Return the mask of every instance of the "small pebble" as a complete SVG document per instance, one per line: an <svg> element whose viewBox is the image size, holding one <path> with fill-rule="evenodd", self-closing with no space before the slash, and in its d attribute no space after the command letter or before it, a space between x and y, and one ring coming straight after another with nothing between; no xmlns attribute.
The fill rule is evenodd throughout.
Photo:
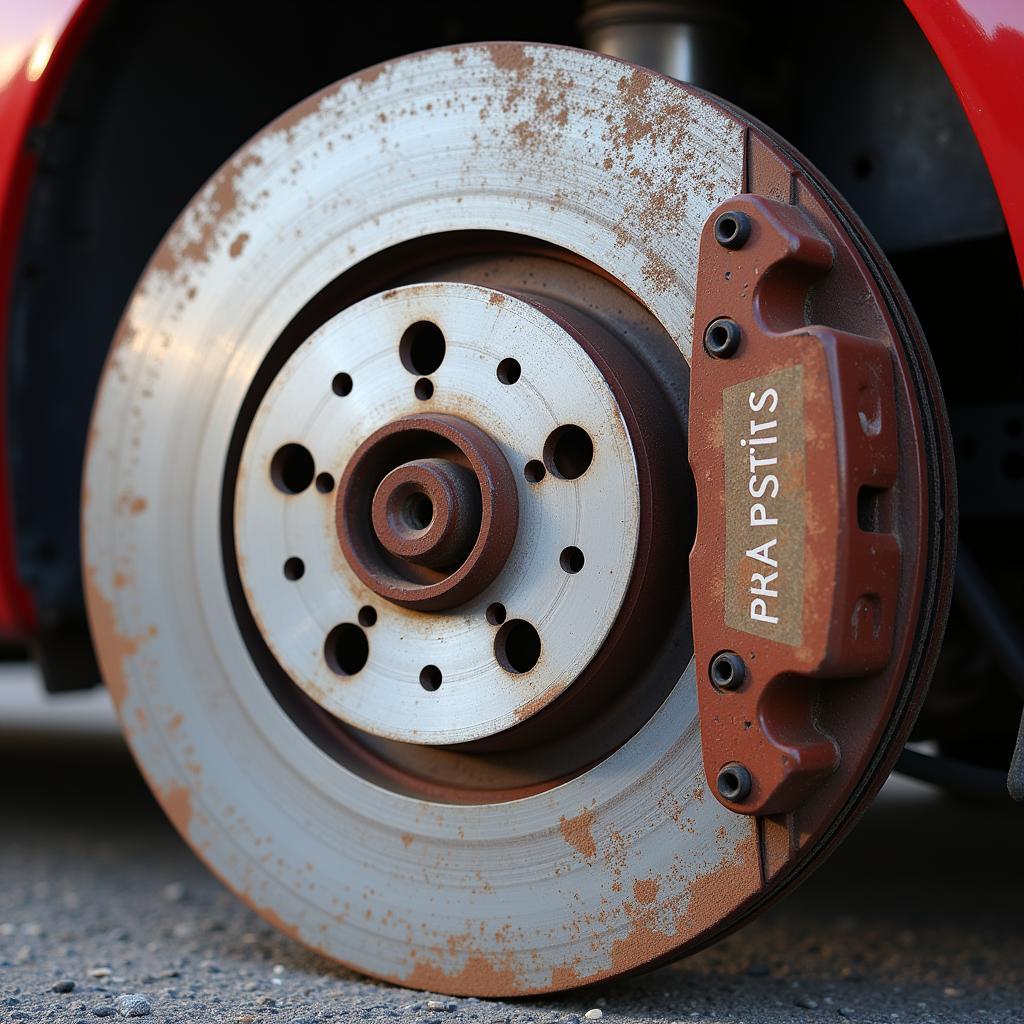
<svg viewBox="0 0 1024 1024"><path fill-rule="evenodd" d="M76 983L72 980L59 980L51 986L51 991L58 993L69 993L74 991Z"/></svg>
<svg viewBox="0 0 1024 1024"><path fill-rule="evenodd" d="M817 1001L810 997L804 996L795 1000L795 1005L802 1008L809 1009L817 1009L819 1005Z"/></svg>
<svg viewBox="0 0 1024 1024"><path fill-rule="evenodd" d="M177 903L183 902L187 897L188 893L185 884L179 881L165 885L162 890L163 899L168 902Z"/></svg>
<svg viewBox="0 0 1024 1024"><path fill-rule="evenodd" d="M256 1019L253 1015L247 1014L241 1014L236 1019L237 1024L254 1024Z"/></svg>
<svg viewBox="0 0 1024 1024"><path fill-rule="evenodd" d="M944 995L955 998L958 997L963 996L965 990L951 986L943 989Z"/></svg>
<svg viewBox="0 0 1024 1024"><path fill-rule="evenodd" d="M111 976L113 972L109 967L96 967L88 971L89 976L95 978L107 978Z"/></svg>
<svg viewBox="0 0 1024 1024"><path fill-rule="evenodd" d="M116 1002L116 1007L121 1016L128 1017L148 1016L151 1012L151 1004L145 996L137 993L128 993L119 997Z"/></svg>
<svg viewBox="0 0 1024 1024"><path fill-rule="evenodd" d="M588 1020L600 1020L603 1016L603 1011L598 1008L593 1008L585 1012L584 1017Z"/></svg>
<svg viewBox="0 0 1024 1024"><path fill-rule="evenodd" d="M426 1002L426 1008L430 1010L452 1011L457 1010L457 1003L445 1000L429 999Z"/></svg>
<svg viewBox="0 0 1024 1024"><path fill-rule="evenodd" d="M110 1017L116 1015L116 1010L114 1006L109 1004L100 1004L91 1008L91 1013L97 1017Z"/></svg>

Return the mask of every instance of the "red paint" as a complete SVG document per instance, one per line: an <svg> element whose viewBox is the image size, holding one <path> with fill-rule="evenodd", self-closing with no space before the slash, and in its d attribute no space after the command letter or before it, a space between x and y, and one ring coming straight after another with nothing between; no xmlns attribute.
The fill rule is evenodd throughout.
<svg viewBox="0 0 1024 1024"><path fill-rule="evenodd" d="M105 0L0 0L0 277L0 639L30 636L34 622L30 596L17 578L14 555L12 502L7 454L5 392L6 340L13 274L24 213L36 161L26 144L32 128L46 119L83 42L105 4ZM971 121L999 195L1021 269L1024 275L1024 0L905 0L944 66Z"/></svg>
<svg viewBox="0 0 1024 1024"><path fill-rule="evenodd" d="M78 51L103 4L103 0L1 0L0 5L0 226L0 438L0 640L15 640L30 637L35 621L31 596L17 576L14 549L14 522L7 447L6 370L8 326L11 312L11 295L20 234L37 158L27 145L33 127L45 120Z"/></svg>
<svg viewBox="0 0 1024 1024"><path fill-rule="evenodd" d="M988 165L1015 248L1019 266L1024 276L1024 2L1020 0L905 0L940 59L964 107Z"/></svg>

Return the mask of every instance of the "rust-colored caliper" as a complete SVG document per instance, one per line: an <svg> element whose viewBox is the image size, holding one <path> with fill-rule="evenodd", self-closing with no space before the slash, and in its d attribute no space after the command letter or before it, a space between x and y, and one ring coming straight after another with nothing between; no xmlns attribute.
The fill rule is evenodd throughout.
<svg viewBox="0 0 1024 1024"><path fill-rule="evenodd" d="M691 558L694 634L704 765L710 787L724 805L744 814L773 815L793 811L826 785L846 757L863 758L863 728L844 750L844 715L885 717L893 708L907 649L898 627L922 579L904 561L900 532L917 537L923 498L914 420L896 406L903 393L897 333L878 293L865 286L864 264L854 247L795 175L785 187L734 196L712 213L701 234L692 362L689 451L698 491L699 526Z"/></svg>

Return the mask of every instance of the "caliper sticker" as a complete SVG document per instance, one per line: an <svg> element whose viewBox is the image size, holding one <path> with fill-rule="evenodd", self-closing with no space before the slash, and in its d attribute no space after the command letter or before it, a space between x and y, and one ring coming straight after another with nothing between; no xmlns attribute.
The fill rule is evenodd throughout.
<svg viewBox="0 0 1024 1024"><path fill-rule="evenodd" d="M804 439L803 367L798 364L726 388L723 392L726 552L725 622L729 627L790 646L800 646L803 632L806 462Z"/></svg>

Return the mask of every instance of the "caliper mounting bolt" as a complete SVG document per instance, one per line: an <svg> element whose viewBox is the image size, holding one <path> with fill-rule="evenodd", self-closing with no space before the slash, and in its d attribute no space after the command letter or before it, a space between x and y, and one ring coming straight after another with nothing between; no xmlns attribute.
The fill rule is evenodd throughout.
<svg viewBox="0 0 1024 1024"><path fill-rule="evenodd" d="M741 248L749 238L751 226L750 218L744 213L740 211L725 211L717 217L714 224L714 236L717 242L726 249L735 250Z"/></svg>
<svg viewBox="0 0 1024 1024"><path fill-rule="evenodd" d="M723 359L729 358L735 354L739 347L742 333L738 324L732 319L723 317L712 321L705 330L703 342L704 348L708 355L714 358Z"/></svg>
<svg viewBox="0 0 1024 1024"><path fill-rule="evenodd" d="M752 786L752 779L750 773L746 767L736 762L732 762L723 766L720 770L717 777L717 787L719 795L724 799L733 803L742 802L750 794Z"/></svg>
<svg viewBox="0 0 1024 1024"><path fill-rule="evenodd" d="M716 689L726 691L736 690L740 688L746 679L746 666L741 656L732 651L722 651L714 656L709 667L709 675L711 683Z"/></svg>

